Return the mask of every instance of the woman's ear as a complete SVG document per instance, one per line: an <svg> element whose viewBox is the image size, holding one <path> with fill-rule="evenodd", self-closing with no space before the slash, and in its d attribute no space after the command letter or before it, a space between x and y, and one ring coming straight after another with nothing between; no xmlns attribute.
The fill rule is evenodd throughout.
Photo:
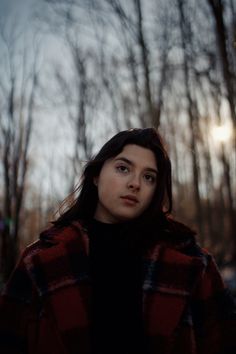
<svg viewBox="0 0 236 354"><path fill-rule="evenodd" d="M93 182L95 186L98 186L98 176L97 176L93 178Z"/></svg>

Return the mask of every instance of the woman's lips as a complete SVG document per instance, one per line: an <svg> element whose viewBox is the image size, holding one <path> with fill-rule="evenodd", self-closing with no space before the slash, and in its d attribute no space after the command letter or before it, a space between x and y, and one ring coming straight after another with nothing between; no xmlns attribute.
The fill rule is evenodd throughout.
<svg viewBox="0 0 236 354"><path fill-rule="evenodd" d="M129 195L124 195L126 196L122 196L121 199L125 201L127 204L134 205L138 203L139 202L137 198L135 196Z"/></svg>

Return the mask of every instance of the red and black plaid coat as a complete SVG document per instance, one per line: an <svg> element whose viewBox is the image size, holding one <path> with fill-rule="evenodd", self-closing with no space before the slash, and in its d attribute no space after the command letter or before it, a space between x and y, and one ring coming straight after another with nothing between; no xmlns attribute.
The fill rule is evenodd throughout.
<svg viewBox="0 0 236 354"><path fill-rule="evenodd" d="M22 256L7 285L0 299L0 354L89 354L89 336L91 288L88 267L88 237L86 232L78 222L59 231L53 228L42 236L40 240L28 247ZM223 283L215 263L211 256L194 243L177 243L173 245L161 242L145 253L144 260L145 276L143 286L143 320L148 342L147 354L229 354L236 353L236 314L233 301Z"/></svg>

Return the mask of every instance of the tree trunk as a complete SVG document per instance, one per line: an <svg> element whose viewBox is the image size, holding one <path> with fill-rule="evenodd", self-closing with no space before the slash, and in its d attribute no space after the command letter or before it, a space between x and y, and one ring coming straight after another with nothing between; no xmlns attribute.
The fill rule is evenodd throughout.
<svg viewBox="0 0 236 354"><path fill-rule="evenodd" d="M190 81L189 64L189 60L187 52L187 44L191 43L191 35L190 24L187 24L186 19L184 12L184 1L178 0L178 5L180 24L181 37L181 41L183 53L183 66L184 82L186 94L187 102L187 110L189 121L191 154L192 164L193 186L193 190L196 214L196 219L199 230L199 238L202 243L204 242L204 232L203 221L202 208L199 188L199 184L200 174L198 160L198 155L196 138L199 132L198 123L197 111L196 104L192 98Z"/></svg>

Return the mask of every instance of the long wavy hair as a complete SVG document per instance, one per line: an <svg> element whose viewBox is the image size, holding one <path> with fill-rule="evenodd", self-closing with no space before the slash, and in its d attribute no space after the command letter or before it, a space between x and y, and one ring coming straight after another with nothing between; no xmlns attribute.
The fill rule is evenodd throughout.
<svg viewBox="0 0 236 354"><path fill-rule="evenodd" d="M171 163L164 144L160 135L155 128L148 128L142 129L136 128L119 132L108 141L104 145L100 150L85 166L81 178L81 182L72 194L73 197L78 193L77 197L71 202L71 195L63 201L63 207L67 207L55 222L53 222L55 226L65 226L76 220L82 220L84 221L91 220L94 216L98 201L98 193L97 188L94 183L94 178L99 175L105 161L118 155L127 144L134 144L149 149L154 153L158 169L157 186L150 204L140 217L130 222L136 225L136 230L147 232L153 234L153 230L156 230L156 225L162 228L166 228L170 223L169 217L172 210L172 188Z"/></svg>

